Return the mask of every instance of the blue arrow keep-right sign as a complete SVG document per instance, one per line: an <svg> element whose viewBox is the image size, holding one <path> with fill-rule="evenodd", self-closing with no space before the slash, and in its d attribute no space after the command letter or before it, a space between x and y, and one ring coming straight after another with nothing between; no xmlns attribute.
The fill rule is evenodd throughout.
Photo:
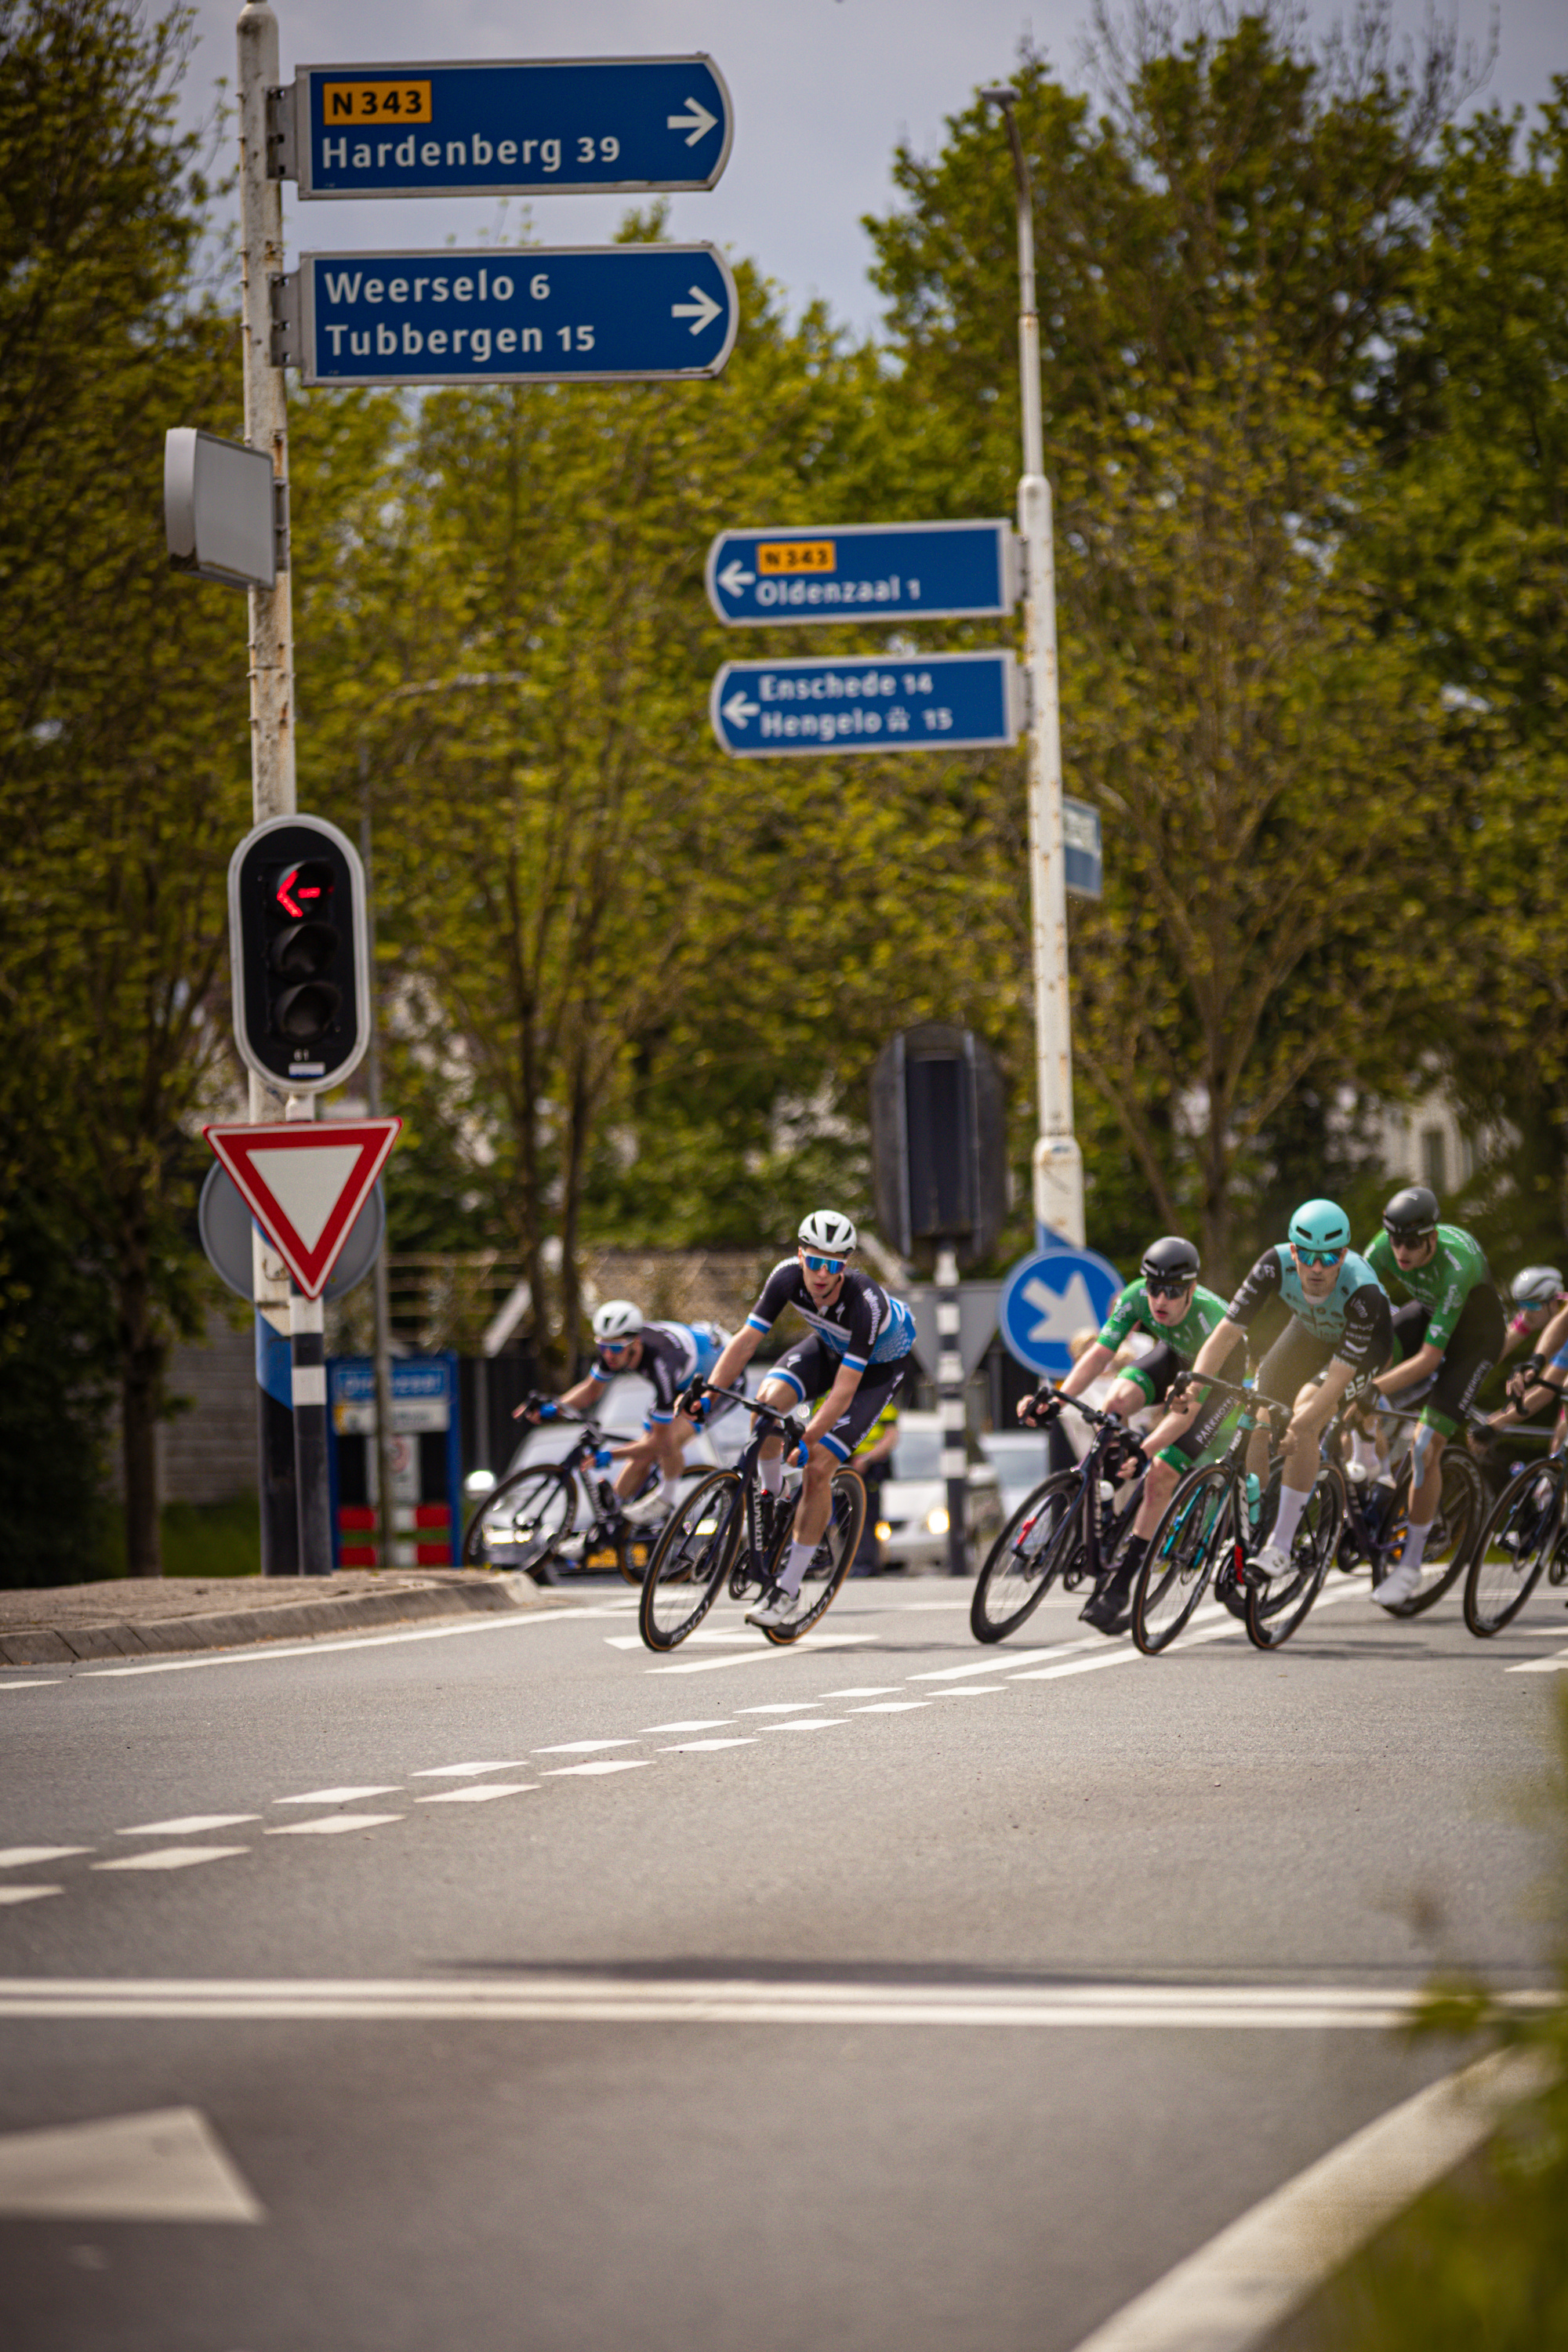
<svg viewBox="0 0 1568 2352"><path fill-rule="evenodd" d="M1062 1244L1033 1252L1016 1263L1007 1276L998 1307L998 1324L1004 1342L1016 1360L1037 1371L1059 1379L1070 1370L1072 1359L1068 1342L1078 1330L1091 1328L1097 1332L1123 1283L1114 1265L1096 1253Z"/></svg>

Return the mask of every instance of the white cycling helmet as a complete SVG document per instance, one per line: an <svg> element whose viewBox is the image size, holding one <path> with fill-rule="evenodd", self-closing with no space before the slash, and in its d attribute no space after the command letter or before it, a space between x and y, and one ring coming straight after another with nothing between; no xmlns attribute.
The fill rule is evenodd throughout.
<svg viewBox="0 0 1568 2352"><path fill-rule="evenodd" d="M1531 1265L1521 1270L1514 1277L1510 1286L1512 1299L1516 1306L1522 1307L1549 1306L1564 1288L1564 1277L1560 1268L1549 1265Z"/></svg>
<svg viewBox="0 0 1568 2352"><path fill-rule="evenodd" d="M819 1211L809 1213L803 1221L798 1230L798 1242L809 1250L842 1257L854 1251L858 1244L854 1223L840 1213L829 1211Z"/></svg>
<svg viewBox="0 0 1568 2352"><path fill-rule="evenodd" d="M644 1328L645 1318L639 1307L630 1301L621 1299L605 1302L595 1313L592 1325L595 1339L599 1342L624 1340L637 1337Z"/></svg>

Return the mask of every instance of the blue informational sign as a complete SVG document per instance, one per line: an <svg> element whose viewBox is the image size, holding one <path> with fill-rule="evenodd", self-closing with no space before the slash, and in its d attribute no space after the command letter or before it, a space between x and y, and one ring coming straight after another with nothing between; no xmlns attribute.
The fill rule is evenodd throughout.
<svg viewBox="0 0 1568 2352"><path fill-rule="evenodd" d="M728 361L738 326L737 289L724 257L711 247L625 246L605 247L480 249L304 255L289 289L284 334L287 360L300 367L306 383L460 383L701 377L716 375Z"/></svg>
<svg viewBox="0 0 1568 2352"><path fill-rule="evenodd" d="M1102 859L1100 818L1094 807L1064 795L1062 803L1063 836L1066 887L1069 893L1096 899L1102 898Z"/></svg>
<svg viewBox="0 0 1568 2352"><path fill-rule="evenodd" d="M1010 524L1002 520L819 527L792 526L723 532L710 545L705 568L708 596L718 619L730 625L1000 615L1012 612L1018 594L1017 544Z"/></svg>
<svg viewBox="0 0 1568 2352"><path fill-rule="evenodd" d="M991 651L973 654L928 654L899 658L825 658L726 663L714 680L710 695L710 721L722 749L742 758L1005 746L1016 741L1022 719L1022 678L1010 652Z"/></svg>
<svg viewBox="0 0 1568 2352"><path fill-rule="evenodd" d="M1114 1265L1096 1253L1064 1243L1035 1251L1016 1263L1006 1276L998 1307L998 1328L1007 1349L1018 1362L1054 1378L1064 1377L1073 1362L1068 1342L1077 1331L1092 1327L1097 1332L1123 1283Z"/></svg>
<svg viewBox="0 0 1568 2352"><path fill-rule="evenodd" d="M478 61L302 67L293 89L284 93L284 163L305 199L704 189L714 185L727 163L732 136L732 107L723 79L710 58L697 55L669 58Z"/></svg>

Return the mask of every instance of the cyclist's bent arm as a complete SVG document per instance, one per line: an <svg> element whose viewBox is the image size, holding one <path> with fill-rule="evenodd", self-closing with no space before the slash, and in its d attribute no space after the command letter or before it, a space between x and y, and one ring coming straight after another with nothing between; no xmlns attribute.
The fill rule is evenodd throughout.
<svg viewBox="0 0 1568 2352"><path fill-rule="evenodd" d="M1191 1369L1194 1373L1221 1375L1237 1339L1244 1336L1245 1327L1226 1316L1220 1320L1200 1349Z"/></svg>
<svg viewBox="0 0 1568 2352"><path fill-rule="evenodd" d="M743 1327L730 1339L708 1377L707 1384L710 1387L730 1387L748 1364L763 1334L747 1326Z"/></svg>
<svg viewBox="0 0 1568 2352"><path fill-rule="evenodd" d="M1542 1329L1535 1338L1532 1351L1550 1360L1568 1343L1568 1307L1564 1307L1550 1318Z"/></svg>
<svg viewBox="0 0 1568 2352"><path fill-rule="evenodd" d="M862 1375L860 1369L846 1364L840 1368L826 1396L806 1424L805 1441L808 1445L818 1443L847 1410L859 1386Z"/></svg>
<svg viewBox="0 0 1568 2352"><path fill-rule="evenodd" d="M573 1411L583 1411L587 1409L595 1400L602 1396L605 1383L597 1381L591 1374L559 1395L556 1401L559 1405Z"/></svg>
<svg viewBox="0 0 1568 2352"><path fill-rule="evenodd" d="M1410 1358L1376 1377L1372 1384L1381 1394L1387 1397L1418 1382L1436 1371L1442 1362L1444 1351L1428 1341L1424 1343Z"/></svg>

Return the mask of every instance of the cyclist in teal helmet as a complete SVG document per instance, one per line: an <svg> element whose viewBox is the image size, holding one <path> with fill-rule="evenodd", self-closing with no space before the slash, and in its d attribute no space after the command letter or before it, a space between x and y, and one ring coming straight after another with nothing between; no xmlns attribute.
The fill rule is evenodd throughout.
<svg viewBox="0 0 1568 2352"><path fill-rule="evenodd" d="M1268 1298L1279 1297L1292 1318L1263 1359L1257 1382L1263 1394L1297 1402L1286 1436L1279 1506L1268 1540L1246 1566L1248 1581L1262 1582L1289 1570L1292 1547L1317 1472L1322 1432L1343 1398L1363 1392L1393 1351L1391 1305L1372 1266L1352 1251L1350 1218L1338 1203L1320 1197L1302 1203L1289 1222L1288 1244L1267 1249L1247 1276L1194 1360L1194 1373L1220 1375L1236 1341ZM1252 1439L1249 1466L1261 1475L1267 1469L1268 1436L1260 1428ZM1321 1375L1320 1384L1304 1396L1301 1392Z"/></svg>

